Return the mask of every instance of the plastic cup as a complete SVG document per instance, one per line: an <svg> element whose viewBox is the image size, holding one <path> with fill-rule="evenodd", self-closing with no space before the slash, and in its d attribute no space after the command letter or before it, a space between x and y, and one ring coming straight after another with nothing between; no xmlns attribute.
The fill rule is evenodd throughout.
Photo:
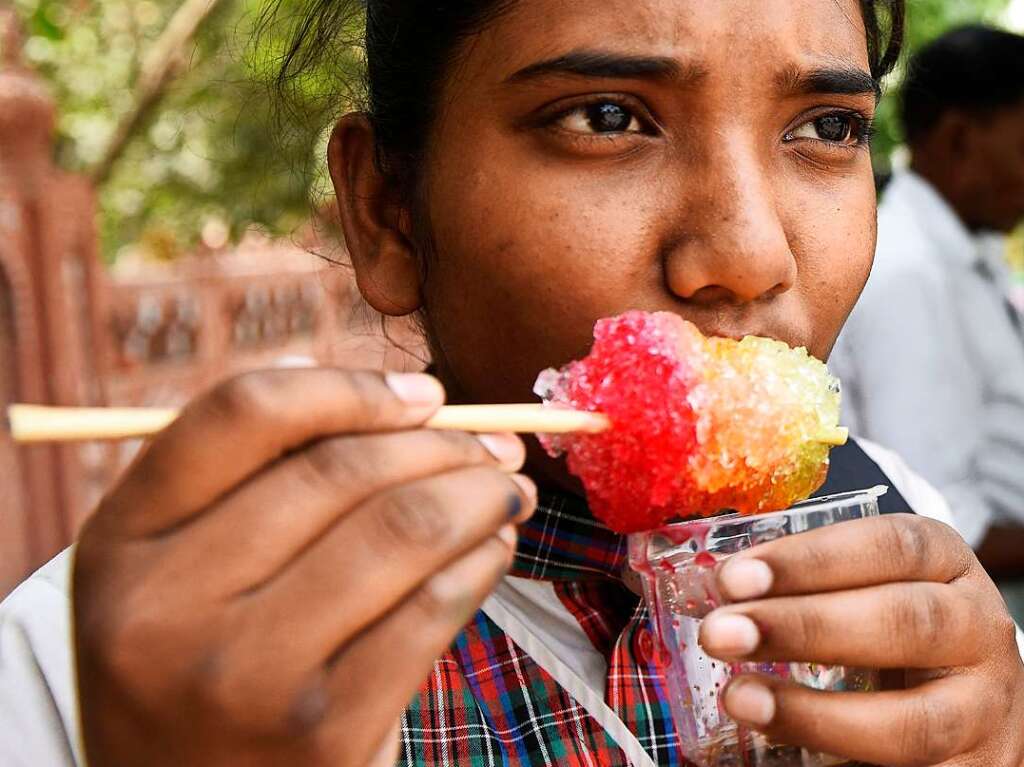
<svg viewBox="0 0 1024 767"><path fill-rule="evenodd" d="M763 673L825 691L869 691L878 688L878 671L800 663L756 663L726 664L705 654L697 642L702 618L724 603L715 585L715 567L736 553L768 541L846 521L879 515L878 498L888 490L884 486L868 490L816 499L799 504L786 511L755 516L733 514L675 524L630 537L630 565L641 577L655 635L655 646L669 692L672 713L685 756L700 767L822 767L845 764L849 761L795 747L771 744L763 735L737 725L725 712L719 697L732 677L740 673Z"/></svg>

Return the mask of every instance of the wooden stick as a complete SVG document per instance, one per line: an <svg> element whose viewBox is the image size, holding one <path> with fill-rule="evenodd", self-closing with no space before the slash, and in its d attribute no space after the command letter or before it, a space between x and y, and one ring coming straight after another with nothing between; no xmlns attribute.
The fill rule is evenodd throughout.
<svg viewBox="0 0 1024 767"><path fill-rule="evenodd" d="M472 405L443 407L426 425L431 429L477 432L503 433L507 432L560 434L571 433L597 433L607 430L610 426L609 419L598 413L584 412L536 404Z"/></svg>
<svg viewBox="0 0 1024 767"><path fill-rule="evenodd" d="M151 436L168 426L178 415L178 410L154 408L62 408L19 404L8 407L8 421L11 435L17 443L31 443L129 439ZM567 433L595 433L606 430L610 424L602 414L525 404L521 405L479 405L443 407L426 425L432 429L476 432Z"/></svg>
<svg viewBox="0 0 1024 767"><path fill-rule="evenodd" d="M144 437L158 433L173 421L178 415L177 409L145 408L87 408L57 407L17 404L9 406L7 416L10 433L15 442L28 444L51 442L67 442L96 440L109 441Z"/></svg>
<svg viewBox="0 0 1024 767"><path fill-rule="evenodd" d="M64 408L19 404L8 407L8 421L11 435L16 442L25 443L84 441L106 441L147 437L159 432L176 419L180 411L169 408ZM476 405L443 407L426 425L432 429L477 432L507 432L561 434L568 433L598 433L610 427L608 419L601 414L562 409L535 404L515 405ZM850 436L847 428L835 427L820 434L816 441L833 446L845 444Z"/></svg>

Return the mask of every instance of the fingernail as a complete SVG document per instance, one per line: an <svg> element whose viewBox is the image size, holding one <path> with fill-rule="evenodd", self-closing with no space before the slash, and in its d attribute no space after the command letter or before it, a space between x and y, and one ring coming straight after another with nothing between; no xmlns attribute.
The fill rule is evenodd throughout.
<svg viewBox="0 0 1024 767"><path fill-rule="evenodd" d="M444 403L445 393L439 381L432 376L425 374L406 374L388 373L385 377L387 384L394 394L408 406L417 409L435 409Z"/></svg>
<svg viewBox="0 0 1024 767"><path fill-rule="evenodd" d="M768 594L773 584L773 573L769 565L763 560L743 558L734 558L726 561L719 574L719 582L723 590L731 600L738 601L760 598Z"/></svg>
<svg viewBox="0 0 1024 767"><path fill-rule="evenodd" d="M525 447L518 437L508 434L483 434L476 436L482 445L498 460L502 469L509 472L517 471L522 467L525 460Z"/></svg>
<svg viewBox="0 0 1024 767"><path fill-rule="evenodd" d="M725 708L728 714L736 721L756 728L765 727L771 724L775 716L776 706L774 695L768 687L756 681L742 679L736 681L727 688L725 699Z"/></svg>
<svg viewBox="0 0 1024 767"><path fill-rule="evenodd" d="M515 527L512 525L505 525L499 530L497 534L500 539L507 544L510 549L515 550L517 546L518 538L518 534Z"/></svg>
<svg viewBox="0 0 1024 767"><path fill-rule="evenodd" d="M750 655L760 644L760 633L756 625L750 618L739 614L717 611L710 614L705 619L701 628L701 644L709 653L718 657L732 658Z"/></svg>
<svg viewBox="0 0 1024 767"><path fill-rule="evenodd" d="M524 521L533 515L537 505L537 489L535 483L530 478L520 474L515 474L510 477L520 488L526 499L526 504L520 503L516 509L510 509L510 516L516 521L520 522Z"/></svg>

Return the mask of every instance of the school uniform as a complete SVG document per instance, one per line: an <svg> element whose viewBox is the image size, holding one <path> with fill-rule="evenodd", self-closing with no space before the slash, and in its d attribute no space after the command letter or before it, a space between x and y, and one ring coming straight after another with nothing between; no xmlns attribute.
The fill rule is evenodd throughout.
<svg viewBox="0 0 1024 767"><path fill-rule="evenodd" d="M626 540L593 520L582 498L542 491L537 513L523 528L514 567L441 658L403 716L399 765L470 767L534 767L539 765L665 767L687 764L681 756L642 600L624 586L621 575L627 559ZM72 664L69 583L71 553L67 551L30 578L0 606L0 763L8 767L81 765ZM938 493L908 470L896 456L872 444L853 442L834 451L829 480L820 495L886 484L892 488L881 502L884 513L914 512L953 524L946 505Z"/></svg>

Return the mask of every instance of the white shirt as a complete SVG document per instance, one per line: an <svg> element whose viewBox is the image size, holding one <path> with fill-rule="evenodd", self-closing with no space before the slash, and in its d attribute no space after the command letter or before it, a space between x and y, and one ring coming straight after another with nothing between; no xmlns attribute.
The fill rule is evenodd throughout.
<svg viewBox="0 0 1024 767"><path fill-rule="evenodd" d="M999 240L972 237L948 204L926 181L910 171L897 174L886 193L879 210L879 243L874 267L866 288L838 342L830 364L844 385L844 420L854 433L894 449L946 497L962 535L973 545L980 544L993 521L1024 523L1024 338L1012 321L1008 301L1009 274L999 258Z"/></svg>
<svg viewBox="0 0 1024 767"><path fill-rule="evenodd" d="M4 767L73 767L85 764L81 756L72 648L70 583L72 550L67 550L37 572L0 604L0 764ZM564 606L549 582L507 577L482 606L489 617L573 696L608 732L621 747L633 767L655 767L634 735L604 701L607 670L605 658L594 648L574 616ZM868 442L859 441L864 450L879 465L915 512L952 525L953 521L943 498L923 480L912 473L896 455ZM1024 637L1018 633L1018 641L1024 653Z"/></svg>

